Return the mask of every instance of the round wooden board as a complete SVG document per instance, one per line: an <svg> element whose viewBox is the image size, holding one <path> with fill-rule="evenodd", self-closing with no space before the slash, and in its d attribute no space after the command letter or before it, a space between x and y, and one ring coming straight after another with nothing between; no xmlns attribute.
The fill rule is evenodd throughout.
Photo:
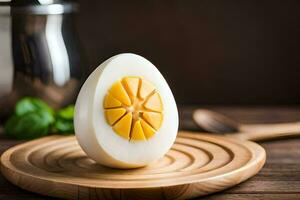
<svg viewBox="0 0 300 200"><path fill-rule="evenodd" d="M14 184L24 189L49 196L71 199L184 199L208 194L222 190L237 184L256 174L264 166L266 155L264 149L256 143L231 139L227 137L180 132L172 148L165 157L146 167L137 169L121 170L103 167L87 157L78 144L74 136L51 136L21 144L6 151L1 158L1 169L4 176Z"/></svg>

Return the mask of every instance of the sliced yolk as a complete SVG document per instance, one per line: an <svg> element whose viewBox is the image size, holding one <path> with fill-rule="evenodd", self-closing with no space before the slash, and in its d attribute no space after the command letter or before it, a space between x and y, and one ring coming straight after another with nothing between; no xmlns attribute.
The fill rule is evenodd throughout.
<svg viewBox="0 0 300 200"><path fill-rule="evenodd" d="M163 105L159 94L157 92L155 93L149 97L149 99L145 102L144 106L146 106L144 107L152 111L161 112L162 112L163 108Z"/></svg>
<svg viewBox="0 0 300 200"><path fill-rule="evenodd" d="M143 120L141 120L141 125L143 129L145 137L148 139L152 137L155 133L156 132L148 123Z"/></svg>
<svg viewBox="0 0 300 200"><path fill-rule="evenodd" d="M144 140L146 139L144 135L143 129L142 128L141 123L138 119L138 121L136 121L132 130L131 136L131 140Z"/></svg>
<svg viewBox="0 0 300 200"><path fill-rule="evenodd" d="M147 122L156 130L157 130L161 127L163 119L163 117L161 113L151 112L144 112L142 115L146 122Z"/></svg>
<svg viewBox="0 0 300 200"><path fill-rule="evenodd" d="M135 77L126 77L122 79L122 82L126 89L129 95L133 97L136 97L137 95L139 84L139 78Z"/></svg>
<svg viewBox="0 0 300 200"><path fill-rule="evenodd" d="M130 139L130 134L132 119L132 114L130 113L128 113L123 117L113 126L113 130L122 137L126 139Z"/></svg>
<svg viewBox="0 0 300 200"><path fill-rule="evenodd" d="M141 141L149 139L159 130L163 122L163 105L162 100L152 83L140 77L132 77L126 77L112 85L105 98L103 103L105 118L116 134L128 140L137 141Z"/></svg>
<svg viewBox="0 0 300 200"><path fill-rule="evenodd" d="M116 82L110 89L109 91L111 95L117 99L124 104L128 106L129 106L131 105L131 101L126 91L122 85L121 82Z"/></svg>
<svg viewBox="0 0 300 200"><path fill-rule="evenodd" d="M115 98L110 94L108 93L105 98L104 103L104 108L111 108L120 107L122 104L120 101Z"/></svg>
<svg viewBox="0 0 300 200"><path fill-rule="evenodd" d="M105 115L107 120L110 125L114 124L117 120L121 118L126 112L126 109L122 108L117 108L113 109L109 109L105 110Z"/></svg>
<svg viewBox="0 0 300 200"><path fill-rule="evenodd" d="M150 82L143 79L141 79L141 84L139 92L139 97L142 99L144 99L149 95L155 90L155 88Z"/></svg>

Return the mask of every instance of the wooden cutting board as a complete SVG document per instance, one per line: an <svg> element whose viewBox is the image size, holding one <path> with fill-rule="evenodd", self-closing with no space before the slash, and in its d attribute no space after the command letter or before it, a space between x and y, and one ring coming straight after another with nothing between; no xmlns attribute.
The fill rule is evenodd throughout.
<svg viewBox="0 0 300 200"><path fill-rule="evenodd" d="M27 190L49 196L70 199L180 199L191 198L208 194L229 188L253 176L261 169L265 162L266 154L263 148L257 144L249 141L240 141L226 137L196 133L180 132L172 148L165 157L146 167L137 169L121 170L103 167L87 157L78 144L74 136L52 136L28 142L14 147L6 151L1 157L1 169L4 176L15 185Z"/></svg>

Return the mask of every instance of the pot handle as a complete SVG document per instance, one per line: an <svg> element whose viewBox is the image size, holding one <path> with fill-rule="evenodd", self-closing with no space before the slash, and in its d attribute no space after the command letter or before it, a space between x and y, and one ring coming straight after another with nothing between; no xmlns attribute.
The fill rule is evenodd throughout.
<svg viewBox="0 0 300 200"><path fill-rule="evenodd" d="M12 28L10 12L11 9L9 5L2 5L4 6L0 6L0 39L1 43L0 48L0 98L4 96L9 94L11 92L13 84L13 67L12 46L12 36L11 32Z"/></svg>

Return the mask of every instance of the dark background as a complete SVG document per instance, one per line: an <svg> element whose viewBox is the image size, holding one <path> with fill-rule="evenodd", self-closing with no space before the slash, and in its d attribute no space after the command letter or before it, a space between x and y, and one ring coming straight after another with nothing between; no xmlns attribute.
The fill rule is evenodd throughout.
<svg viewBox="0 0 300 200"><path fill-rule="evenodd" d="M79 0L81 11L77 18L77 26L82 43L90 62L90 67L95 68L106 59L118 53L129 52L140 54L148 59L156 65L168 81L178 103L183 104L295 104L300 103L299 77L300 67L300 0L281 1L277 0L244 1L198 0L130 0L123 1L85 0Z"/></svg>

